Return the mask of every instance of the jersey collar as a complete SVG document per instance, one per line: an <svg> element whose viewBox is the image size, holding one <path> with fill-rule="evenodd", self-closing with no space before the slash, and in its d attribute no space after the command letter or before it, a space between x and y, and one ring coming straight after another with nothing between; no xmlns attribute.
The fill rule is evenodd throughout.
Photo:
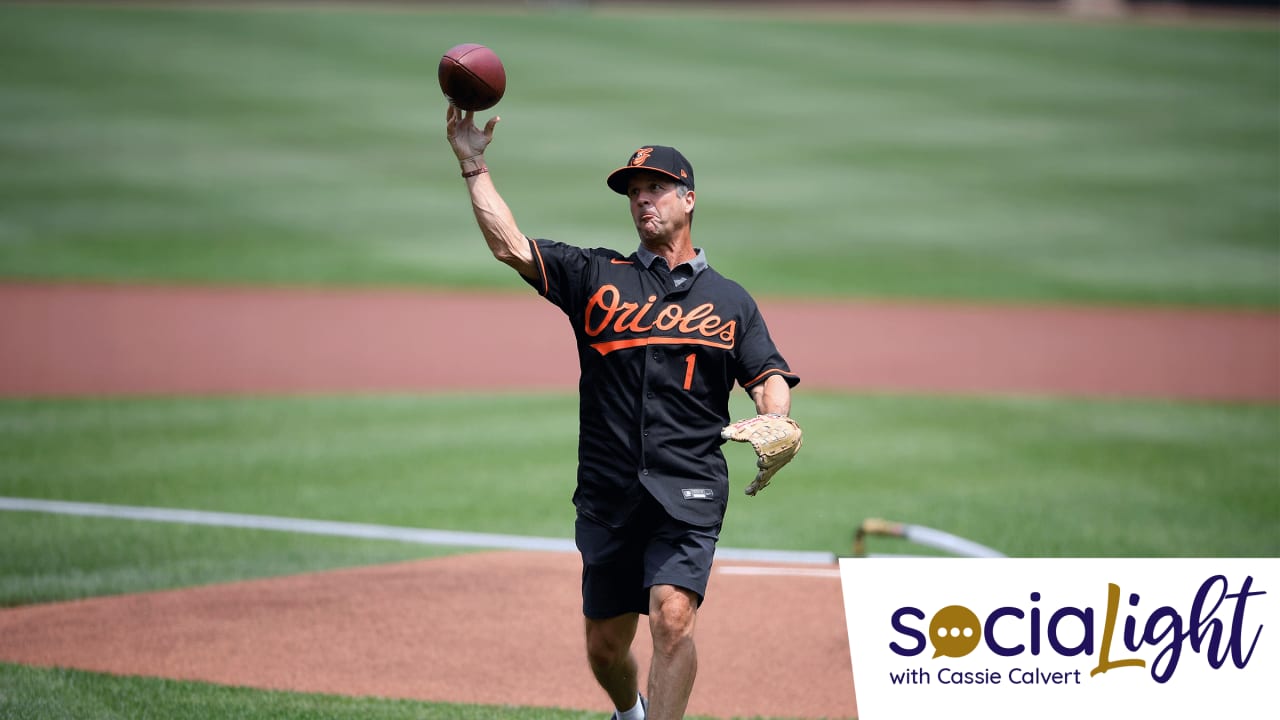
<svg viewBox="0 0 1280 720"><path fill-rule="evenodd" d="M694 247L696 254L692 260L682 263L675 268L671 269L672 280L676 287L679 287L705 270L709 267L704 249ZM659 256L640 245L636 252L637 258L645 268L651 269Z"/></svg>

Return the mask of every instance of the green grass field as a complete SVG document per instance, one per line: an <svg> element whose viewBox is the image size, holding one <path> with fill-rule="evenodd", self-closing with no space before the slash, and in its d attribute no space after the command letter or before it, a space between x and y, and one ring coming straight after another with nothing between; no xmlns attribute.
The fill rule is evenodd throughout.
<svg viewBox="0 0 1280 720"><path fill-rule="evenodd" d="M486 42L507 61L510 86L489 164L527 234L624 249L636 244L623 206L602 181L640 142L675 143L693 159L699 182L698 238L716 267L761 295L920 297L1014 301L1280 307L1280 32L1275 28L1031 22L846 21L617 12L417 12L393 9L181 9L0 5L0 279L423 286L519 289L483 249L443 133L444 105L433 76L440 53L460 41ZM1280 405L808 394L802 385L794 403L808 435L802 456L759 499L733 498L723 536L725 546L848 552L855 525L870 515L939 527L1018 556L1280 556ZM577 401L564 394L473 396L0 400L0 495L183 508L558 537L569 536ZM428 557L454 549L253 531L0 512L0 607ZM0 717L173 717L195 707L201 717L568 720L584 713L296 695L0 664ZM748 451L729 447L737 488L750 478Z"/></svg>
<svg viewBox="0 0 1280 720"><path fill-rule="evenodd" d="M699 181L698 239L718 268L760 293L1259 305L1280 304L1280 62L1280 34L1271 26L1244 29L1018 22L870 22L635 13L523 12L476 14L337 8L309 10L0 7L0 277L296 283L418 284L511 287L507 272L483 252L443 129L444 105L434 75L440 54L459 41L483 41L501 52L510 74L490 164L525 233L587 245L634 246L624 202L605 188L603 178L642 142L677 144L693 159Z"/></svg>
<svg viewBox="0 0 1280 720"><path fill-rule="evenodd" d="M853 530L864 517L879 516L943 528L1018 556L1277 556L1280 540L1273 531L1280 514L1280 457L1274 442L1280 429L1280 407L1017 399L925 398L834 395L803 398L807 444L796 464L759 498L733 497L722 539L726 546L849 553ZM232 512L525 535L571 537L576 403L569 396L445 396L413 397L0 401L0 442L7 450L0 471L0 495ZM0 605L154 589L427 556L432 549L393 543L309 538L279 533L6 513L0 531ZM753 474L748 449L726 448L742 488ZM532 428L521 420L535 411L546 419ZM505 453L493 453L494 437L504 437Z"/></svg>
<svg viewBox="0 0 1280 720"><path fill-rule="evenodd" d="M452 704L431 704L374 698L359 698L262 691L150 678L122 678L69 670L45 670L0 663L0 709L7 720L45 720L53 718L75 718L79 720L202 718L297 720L333 720L337 718L358 718L362 720L519 720L599 720L599 713Z"/></svg>

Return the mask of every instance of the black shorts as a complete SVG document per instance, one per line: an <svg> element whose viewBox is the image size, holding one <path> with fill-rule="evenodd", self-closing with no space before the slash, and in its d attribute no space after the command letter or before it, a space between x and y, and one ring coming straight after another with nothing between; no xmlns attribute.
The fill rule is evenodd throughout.
<svg viewBox="0 0 1280 720"><path fill-rule="evenodd" d="M645 493L640 505L623 527L611 529L579 511L576 522L576 542L583 561L582 586L583 614L590 619L606 619L629 613L649 614L649 588L655 585L672 585L697 593L699 604L704 598L721 525L702 527L691 525L672 518L652 497Z"/></svg>

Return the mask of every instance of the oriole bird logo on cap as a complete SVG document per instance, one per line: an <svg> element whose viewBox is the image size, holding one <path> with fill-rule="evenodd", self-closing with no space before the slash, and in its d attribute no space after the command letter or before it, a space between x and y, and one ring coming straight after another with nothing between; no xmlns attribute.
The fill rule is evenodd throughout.
<svg viewBox="0 0 1280 720"><path fill-rule="evenodd" d="M694 186L694 171L686 158L674 148L669 146L655 144L642 147L629 155L624 165L611 173L606 179L607 185L614 191L622 195L628 195L628 179L636 173L650 171L666 176L685 185L691 191Z"/></svg>

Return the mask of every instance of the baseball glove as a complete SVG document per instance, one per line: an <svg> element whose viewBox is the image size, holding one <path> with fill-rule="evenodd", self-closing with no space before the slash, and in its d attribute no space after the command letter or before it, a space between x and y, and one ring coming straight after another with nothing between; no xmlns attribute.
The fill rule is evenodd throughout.
<svg viewBox="0 0 1280 720"><path fill-rule="evenodd" d="M750 443L758 456L757 466L759 471L755 479L744 491L749 496L753 496L769 484L773 475L794 457L802 445L802 430L792 419L782 415L759 415L736 422L724 428L721 434L723 439Z"/></svg>

